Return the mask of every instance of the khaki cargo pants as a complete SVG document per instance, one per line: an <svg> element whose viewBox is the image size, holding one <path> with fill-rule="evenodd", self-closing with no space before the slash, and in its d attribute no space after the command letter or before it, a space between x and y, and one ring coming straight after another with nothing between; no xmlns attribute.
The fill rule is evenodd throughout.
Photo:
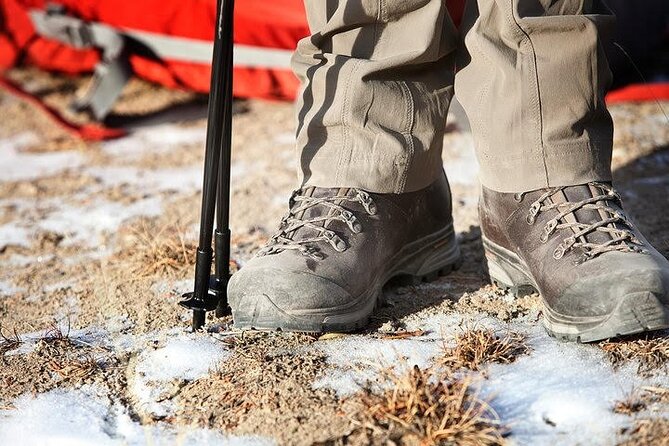
<svg viewBox="0 0 669 446"><path fill-rule="evenodd" d="M326 187L345 186L381 193L398 193L418 190L430 184L442 169L441 151L447 111L454 92L469 118L481 171L480 180L486 187L506 193L611 179L612 121L602 98L611 76L602 46L611 34L615 18L599 0L469 0L460 31L455 29L443 0L305 0L312 35L301 41L293 58L293 69L302 82L297 113L298 170L302 184Z"/></svg>

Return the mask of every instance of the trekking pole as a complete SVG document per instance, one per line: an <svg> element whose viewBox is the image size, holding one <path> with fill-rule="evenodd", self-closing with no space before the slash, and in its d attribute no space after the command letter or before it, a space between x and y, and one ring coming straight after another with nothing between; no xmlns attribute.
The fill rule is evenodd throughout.
<svg viewBox="0 0 669 446"><path fill-rule="evenodd" d="M234 0L217 0L217 18L212 61L212 70L208 114L199 239L196 255L195 270L194 291L183 295L183 300L178 303L182 306L193 311L192 327L195 332L204 325L206 312L216 310L217 317L227 313L227 285L229 277L230 245L229 212L231 141L233 48L233 22ZM215 243L216 261L216 275L211 278L212 254L212 238L214 222L214 212L218 208Z"/></svg>

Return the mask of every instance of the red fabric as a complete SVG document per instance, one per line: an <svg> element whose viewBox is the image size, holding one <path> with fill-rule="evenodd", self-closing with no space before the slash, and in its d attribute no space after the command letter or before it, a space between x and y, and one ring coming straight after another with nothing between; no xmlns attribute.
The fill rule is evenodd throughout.
<svg viewBox="0 0 669 446"><path fill-rule="evenodd" d="M652 83L648 84L632 84L611 92L607 94L606 99L607 104L611 104L623 102L656 101L654 100L669 100L669 83Z"/></svg>
<svg viewBox="0 0 669 446"><path fill-rule="evenodd" d="M127 2L91 0L58 0L71 14L86 20L101 22L117 27L204 40L212 40L216 17L216 0L143 0L139 2ZM0 67L8 68L16 62L18 48L24 52L24 61L43 69L74 74L91 71L98 60L98 52L94 50L77 50L55 42L36 37L28 15L29 9L43 9L48 0L0 0L0 12L4 18L4 24L0 30ZM235 12L235 42L250 45L274 48L293 49L301 38L309 33L302 0L244 0L237 2ZM180 88L205 93L209 91L210 69L209 65L170 61L159 62L134 55L131 61L135 73L142 78L173 88ZM288 70L236 68L235 73L234 95L240 97L251 97L289 100L295 98L298 82Z"/></svg>
<svg viewBox="0 0 669 446"><path fill-rule="evenodd" d="M112 26L211 41L216 18L216 0L144 0L140 1L56 0L72 14L86 20L106 23ZM59 71L72 74L91 71L99 58L96 50L77 50L45 39L35 38L34 31L27 13L31 8L43 9L49 0L0 0L0 11L4 17L4 25L0 31L0 67L8 67L15 63L19 48L23 50L26 62L47 70ZM300 39L309 34L303 0L244 0L236 2L235 15L235 42L255 46L293 50ZM132 64L137 75L151 81L173 88L178 87L204 93L208 92L210 68L204 65L172 61L161 63L139 57L133 57ZM294 99L299 83L289 70L279 70L236 68L235 73L234 95L238 96L280 99ZM448 0L448 6L457 24L464 8L464 0Z"/></svg>
<svg viewBox="0 0 669 446"><path fill-rule="evenodd" d="M109 128L98 124L76 124L64 118L59 112L48 105L7 78L0 76L0 85L7 91L37 107L45 113L56 123L67 131L85 140L90 140L95 141L112 139L126 135L126 130Z"/></svg>

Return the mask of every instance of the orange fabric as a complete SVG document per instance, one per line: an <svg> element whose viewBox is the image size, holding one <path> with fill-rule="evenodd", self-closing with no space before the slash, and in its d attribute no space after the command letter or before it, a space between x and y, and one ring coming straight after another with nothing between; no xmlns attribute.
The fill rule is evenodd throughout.
<svg viewBox="0 0 669 446"><path fill-rule="evenodd" d="M656 101L654 100L669 100L669 83L651 83L647 84L632 84L611 92L606 95L606 100L607 104L611 104L623 102Z"/></svg>
<svg viewBox="0 0 669 446"><path fill-rule="evenodd" d="M145 0L139 1L103 0L56 0L73 15L86 20L106 23L112 26L211 41L216 18L216 0ZM29 10L35 8L43 9L49 0L0 0L0 68L8 68L19 62L22 54L22 61L43 69L73 74L91 71L100 58L97 50L79 50L36 36L28 14ZM235 43L271 48L294 49L299 39L309 34L303 0L237 0L235 12ZM169 88L179 88L205 93L209 90L210 66L180 61L157 61L133 55L131 62L136 75ZM298 81L289 70L249 68L237 67L235 73L234 94L239 97L291 100L296 96ZM607 101L618 102L622 100L644 100L669 97L666 86L649 86L609 93ZM454 22L459 24L464 6L464 0L446 0Z"/></svg>
<svg viewBox="0 0 669 446"><path fill-rule="evenodd" d="M86 20L106 23L112 26L211 41L216 18L216 0L190 0L186 1L144 0L139 2L88 0L56 0L73 15ZM35 38L33 28L27 13L30 8L43 9L49 0L0 0L0 10L5 18L0 40L0 67L8 67L16 63L17 48L24 49L25 61L40 68L74 74L91 71L98 60L98 52L93 50L77 50L45 39ZM299 39L309 34L303 0L240 0L235 3L235 42L255 46L293 50ZM171 88L181 88L206 93L209 89L210 68L204 65L175 61L158 62L135 56L131 62L136 75ZM235 73L234 95L241 97L254 97L291 100L295 96L299 84L290 71L252 68L236 68ZM449 0L448 3L455 21L460 22L464 0Z"/></svg>
<svg viewBox="0 0 669 446"><path fill-rule="evenodd" d="M106 23L114 27L131 29L204 40L212 40L216 17L216 0L193 0L185 1L143 0L139 2L126 2L91 0L58 0L72 15L87 20ZM25 56L24 61L43 69L63 72L72 74L91 71L100 57L95 50L77 50L58 43L37 37L28 16L28 10L36 8L43 9L48 0L0 0L0 11L4 18L4 24L0 30L0 67L8 68L16 62L18 48L22 50ZM237 2L235 12L235 42L250 45L273 48L293 49L300 38L309 34L302 0L244 0ZM145 79L173 88L180 88L205 93L209 91L210 69L208 65L174 61L157 61L133 55L131 63L136 74ZM291 72L287 70L236 68L233 94L239 97L252 97L289 100L295 97L298 84Z"/></svg>

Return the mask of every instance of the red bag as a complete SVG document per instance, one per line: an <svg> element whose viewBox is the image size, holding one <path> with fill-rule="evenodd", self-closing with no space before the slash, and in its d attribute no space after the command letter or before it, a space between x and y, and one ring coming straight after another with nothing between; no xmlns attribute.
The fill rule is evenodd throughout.
<svg viewBox="0 0 669 446"><path fill-rule="evenodd" d="M216 18L216 2L212 0L144 0L137 2L128 2L92 0L58 0L69 15L91 22L103 23L120 30L137 30L167 36L177 36L211 44ZM3 26L0 32L0 68L9 68L20 60L43 69L75 74L92 71L100 58L99 51L92 49L76 49L59 42L43 38L36 33L29 12L35 9L44 10L47 2L43 0L0 0L0 11ZM235 43L252 47L292 51L300 38L309 34L302 0L243 0L237 2L235 13ZM130 62L136 75L172 88L181 88L204 93L209 91L210 64L188 62L181 60L158 60L138 55L130 55ZM239 97L251 97L281 99L294 99L297 89L298 81L286 66L261 68L237 66L235 70L234 94Z"/></svg>

